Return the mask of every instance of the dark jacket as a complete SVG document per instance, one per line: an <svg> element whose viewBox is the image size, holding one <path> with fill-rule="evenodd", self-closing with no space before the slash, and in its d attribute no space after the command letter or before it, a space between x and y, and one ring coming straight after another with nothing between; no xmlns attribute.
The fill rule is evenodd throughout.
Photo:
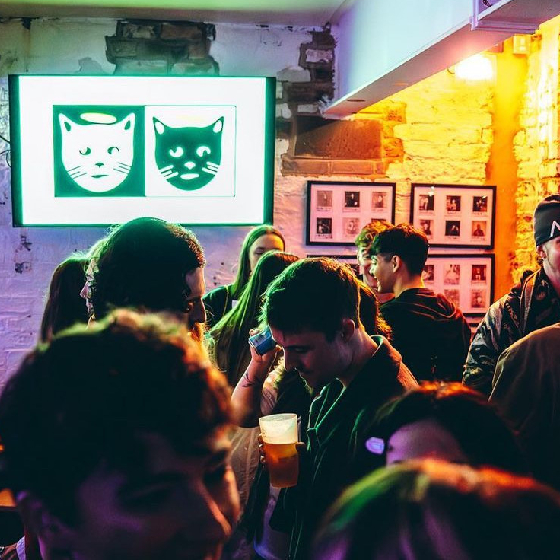
<svg viewBox="0 0 560 560"><path fill-rule="evenodd" d="M403 361L418 380L430 380L461 381L464 363L468 351L471 333L467 323L460 310L443 296L425 288L412 288L404 291L397 297L381 305L381 313L393 331L392 345L401 353Z"/></svg>
<svg viewBox="0 0 560 560"><path fill-rule="evenodd" d="M225 285L212 290L203 296L203 301L206 309L207 317L207 327L210 328L214 326L222 317L232 309L232 299L230 293L231 285Z"/></svg>
<svg viewBox="0 0 560 560"><path fill-rule="evenodd" d="M560 323L533 332L512 345L502 353L497 363L490 398L518 436L519 443L536 478L560 490Z"/></svg>
<svg viewBox="0 0 560 560"><path fill-rule="evenodd" d="M489 396L492 380L498 358L503 351L516 341L537 329L552 325L560 320L560 300L544 271L540 269L534 273L527 272L518 284L507 294L492 304L479 326L472 341L466 362L463 380L464 384Z"/></svg>
<svg viewBox="0 0 560 560"><path fill-rule="evenodd" d="M373 468L376 457L363 451L371 422L379 407L390 398L401 394L407 389L417 386L417 382L403 363L400 356L383 337L375 336L374 340L379 344L378 350L344 391L341 383L337 379L325 386L318 397L312 402L307 433L307 452L303 453L297 486L284 492L287 501L295 508L289 558L293 560L308 560L312 538L323 516L345 487L357 480L364 470L364 460Z"/></svg>

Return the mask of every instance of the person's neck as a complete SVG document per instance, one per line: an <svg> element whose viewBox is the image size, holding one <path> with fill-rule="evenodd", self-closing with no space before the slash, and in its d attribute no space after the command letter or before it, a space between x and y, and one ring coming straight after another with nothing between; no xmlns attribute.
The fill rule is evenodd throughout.
<svg viewBox="0 0 560 560"><path fill-rule="evenodd" d="M397 279L393 288L393 293L396 297L400 296L403 292L407 290L412 289L425 288L424 283L420 275L416 276L403 275Z"/></svg>
<svg viewBox="0 0 560 560"><path fill-rule="evenodd" d="M363 328L356 330L352 336L351 347L352 358L348 367L342 374L338 376L339 381L343 384L344 390L348 387L355 377L374 354L378 348L378 344L369 336Z"/></svg>
<svg viewBox="0 0 560 560"><path fill-rule="evenodd" d="M388 293L379 293L378 291L377 295L377 299L379 304L382 304L394 298L394 294L392 292Z"/></svg>

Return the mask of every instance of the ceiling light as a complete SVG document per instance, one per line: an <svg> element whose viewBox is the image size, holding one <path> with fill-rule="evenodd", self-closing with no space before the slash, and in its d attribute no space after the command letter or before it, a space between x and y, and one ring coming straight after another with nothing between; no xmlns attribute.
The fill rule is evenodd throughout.
<svg viewBox="0 0 560 560"><path fill-rule="evenodd" d="M492 79L494 74L491 60L482 54L477 54L459 62L455 65L454 72L457 78L468 80L488 80Z"/></svg>

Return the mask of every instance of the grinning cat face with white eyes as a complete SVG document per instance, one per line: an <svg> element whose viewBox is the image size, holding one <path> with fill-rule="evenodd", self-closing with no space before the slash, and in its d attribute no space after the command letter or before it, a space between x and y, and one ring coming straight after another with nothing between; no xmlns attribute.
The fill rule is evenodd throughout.
<svg viewBox="0 0 560 560"><path fill-rule="evenodd" d="M131 113L121 121L111 124L77 124L62 114L58 115L62 136L62 162L71 179L78 185L89 192L98 193L104 193L116 189L128 176L133 162L133 144L135 120L135 115Z"/></svg>

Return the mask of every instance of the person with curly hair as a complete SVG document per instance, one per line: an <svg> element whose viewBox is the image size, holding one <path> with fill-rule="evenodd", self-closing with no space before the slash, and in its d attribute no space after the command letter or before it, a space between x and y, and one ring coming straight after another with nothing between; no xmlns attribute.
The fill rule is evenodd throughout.
<svg viewBox="0 0 560 560"><path fill-rule="evenodd" d="M190 330L201 336L206 319L205 309L202 300L205 290L203 269L205 265L203 250L194 233L180 226L155 218L141 217L116 227L104 240L93 256L95 263L90 271L89 294L94 318L99 321L115 308L132 308L144 311L174 313L183 320Z"/></svg>

